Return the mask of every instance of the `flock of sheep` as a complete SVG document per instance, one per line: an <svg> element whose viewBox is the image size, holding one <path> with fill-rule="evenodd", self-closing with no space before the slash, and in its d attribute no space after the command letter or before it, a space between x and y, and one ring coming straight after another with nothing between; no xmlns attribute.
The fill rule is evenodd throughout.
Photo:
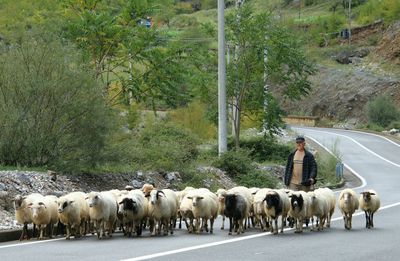
<svg viewBox="0 0 400 261"><path fill-rule="evenodd" d="M218 215L222 216L222 229L224 229L225 218L229 218L229 235L233 232L240 234L249 226L259 227L264 231L269 231L274 234L278 233L278 218L281 217L280 232L283 233L284 225L294 226L296 234L302 232L304 222L311 221L311 230L322 230L326 227L330 227L331 218L336 207L336 198L332 190L328 188L320 188L311 192L293 191L285 189L251 188L240 186L228 190L220 189L215 193L205 188L196 189L189 186L181 191L173 191L169 189L155 189L151 184L145 184L141 190L116 190L86 193L80 192L73 192L58 198L54 196L45 196L35 193L25 196L16 196L14 200L15 208L15 215L17 222L25 225L20 240L28 237L28 224L34 224L39 230L38 239L44 239L46 235L51 238L56 224L64 224L66 239L81 237L88 233L96 233L98 238L111 237L113 232L117 229L121 229L126 236L141 235L143 229L149 228L151 235L172 234L178 221L180 229L183 220L189 233L213 232L214 222ZM361 193L359 197L352 189L344 189L340 194L338 200L338 206L343 215L345 228L350 230L352 226L352 214L359 208L365 212L367 229L373 227L373 216L380 206L380 200L376 191L370 190Z"/></svg>

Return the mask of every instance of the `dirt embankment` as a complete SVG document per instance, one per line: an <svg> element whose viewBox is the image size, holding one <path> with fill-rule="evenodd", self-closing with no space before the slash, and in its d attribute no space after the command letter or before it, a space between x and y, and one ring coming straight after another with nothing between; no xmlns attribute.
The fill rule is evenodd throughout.
<svg viewBox="0 0 400 261"><path fill-rule="evenodd" d="M396 103L400 105L400 75L386 71L382 68L387 67L394 68L400 64L400 20L386 29L383 34L379 33L379 40L377 46L366 46L359 49L367 50L369 54L366 58L350 58L350 63L346 65L330 67L320 65L316 74L311 77L312 87L312 91L309 96L299 101L292 101L286 100L282 102L284 110L289 113L296 112L306 115L316 116L330 118L334 120L346 121L352 119L357 122L361 122L365 120L365 106L368 101L380 94L386 94L391 96ZM375 30L366 30L361 32L358 40L365 39L372 34L376 34ZM331 60L335 60L338 56L333 56Z"/></svg>

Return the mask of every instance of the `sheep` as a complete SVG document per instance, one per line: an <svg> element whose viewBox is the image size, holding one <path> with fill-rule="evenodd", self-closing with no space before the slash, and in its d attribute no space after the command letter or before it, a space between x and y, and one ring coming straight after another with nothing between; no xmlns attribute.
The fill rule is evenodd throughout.
<svg viewBox="0 0 400 261"><path fill-rule="evenodd" d="M114 195L109 192L94 192L92 191L86 195L86 199L89 206L89 214L91 222L94 222L95 227L97 234L98 239L102 239L105 234L106 230L108 230L108 236L112 238L113 227L114 229L114 224L117 218L117 203L115 200Z"/></svg>
<svg viewBox="0 0 400 261"><path fill-rule="evenodd" d="M173 190L167 189L159 190L153 189L150 194L150 199L148 207L149 214L149 218L155 222L156 224L150 227L151 235L154 236L161 233L162 226L164 226L164 235L168 235L168 231L170 230L170 233L173 234L173 222L175 222L177 213L178 205L178 199L176 195ZM156 225L158 225L158 230L156 226Z"/></svg>
<svg viewBox="0 0 400 261"><path fill-rule="evenodd" d="M247 221L250 215L251 206L253 203L253 196L249 188L242 186L236 186L238 187L234 187L228 190L227 193L233 193L235 194L240 193L244 198L247 202L246 206L247 208L245 214L245 219L246 223L243 228L247 228Z"/></svg>
<svg viewBox="0 0 400 261"><path fill-rule="evenodd" d="M236 233L237 231L237 234L244 233L243 224L244 220L247 218L248 214L248 208L249 210L248 202L245 198L241 193L228 193L225 197L225 209L224 213L226 217L228 217L230 222L229 235L233 234L232 233L232 232L233 227Z"/></svg>
<svg viewBox="0 0 400 261"><path fill-rule="evenodd" d="M250 206L249 213L249 218L251 221L253 227L257 226L256 225L254 209L254 204L253 206L254 198L255 194L261 189L256 187L250 187L249 190L252 196L252 202ZM250 223L249 219L248 222L249 223Z"/></svg>
<svg viewBox="0 0 400 261"><path fill-rule="evenodd" d="M278 219L281 215L281 233L283 233L284 226L286 222L286 220L290 207L290 203L289 198L287 194L284 190L271 190L267 192L263 201L265 201L264 210L266 214L270 219L270 224L272 234L278 234ZM274 222L275 224L275 229L274 226Z"/></svg>
<svg viewBox="0 0 400 261"><path fill-rule="evenodd" d="M179 207L179 213L181 217L181 219L183 219L186 225L186 227L189 233L192 233L194 229L194 217L192 208L193 200L188 198L188 195L185 195L182 200ZM189 219L189 223L188 224L187 219Z"/></svg>
<svg viewBox="0 0 400 261"><path fill-rule="evenodd" d="M289 214L293 219L294 217L295 229L295 233L302 233L303 231L303 221L307 220L310 216L310 198L307 192L301 191L293 191L289 197L291 202L290 207Z"/></svg>
<svg viewBox="0 0 400 261"><path fill-rule="evenodd" d="M326 219L326 227L328 227L329 229L330 225L331 219L335 210L336 204L336 198L333 191L331 189L327 188L319 188L313 191L317 193L318 194L322 194L327 198L328 202L329 209L327 218Z"/></svg>
<svg viewBox="0 0 400 261"><path fill-rule="evenodd" d="M118 200L118 213L123 217L122 221L126 226L126 234L131 238L132 232L137 234L136 235L140 236L142 232L142 224L143 220L147 217L148 211L148 202L141 190L132 190L130 193L121 195Z"/></svg>
<svg viewBox="0 0 400 261"><path fill-rule="evenodd" d="M258 190L254 196L253 206L256 223L260 224L261 229L265 231L268 226L269 226L269 222L267 220L267 216L264 207L264 201L266 194L272 189L268 188L263 188L259 190Z"/></svg>
<svg viewBox="0 0 400 261"><path fill-rule="evenodd" d="M56 200L57 202L57 197L53 196L46 196L39 199L36 199L29 204L28 207L31 211L32 220L34 224L38 226L39 232L40 232L39 239L44 239L44 229L49 225L49 237L52 238L53 234L53 230L54 224L58 223L57 205Z"/></svg>
<svg viewBox="0 0 400 261"><path fill-rule="evenodd" d="M196 224L194 229L196 233L200 233L201 230L200 225L200 219L202 219L203 226L205 227L206 232L208 232L207 221L210 220L210 233L213 233L213 227L214 221L218 214L218 199L216 195L208 190L200 189L196 189L198 190L193 190L188 193L187 198L192 200L192 208L193 216L196 221Z"/></svg>
<svg viewBox="0 0 400 261"><path fill-rule="evenodd" d="M358 201L356 193L351 189L347 188L347 189L342 190L339 196L339 208L343 216L344 221L344 225L347 230L350 230L352 227L352 216L354 212L358 209L359 205L359 201Z"/></svg>
<svg viewBox="0 0 400 261"><path fill-rule="evenodd" d="M218 214L222 216L222 221L221 230L225 229L224 228L225 218L224 212L225 208L225 196L227 192L225 189L218 189L216 193L218 200L218 206L219 206L218 210Z"/></svg>
<svg viewBox="0 0 400 261"><path fill-rule="evenodd" d="M36 193L33 193L27 196L16 195L14 199L15 216L16 222L24 226L19 240L21 241L24 239L29 239L28 230L28 224L32 223L32 218L30 209L27 206L31 203L37 199L40 199L44 197L40 194ZM35 224L34 227L36 226Z"/></svg>
<svg viewBox="0 0 400 261"><path fill-rule="evenodd" d="M368 191L361 192L361 194L359 200L359 205L361 211L362 209L365 213L366 223L366 228L370 229L374 227L373 220L374 213L380 208L380 199L376 191L372 190L368 190Z"/></svg>
<svg viewBox="0 0 400 261"><path fill-rule="evenodd" d="M181 213L180 212L180 206L183 199L187 194L190 190L194 190L196 188L190 187L185 187L185 189L181 191L175 191L175 193L178 199L178 211L177 215L180 219L179 224L179 229L181 229L182 225L182 220L183 218ZM187 225L187 221L185 220L186 225ZM176 225L176 223L174 227L175 229Z"/></svg>
<svg viewBox="0 0 400 261"><path fill-rule="evenodd" d="M145 183L142 187L142 189L141 189L143 193L146 196L144 197L149 197L151 192L154 188L154 185L152 184Z"/></svg>
<svg viewBox="0 0 400 261"><path fill-rule="evenodd" d="M85 200L85 193L81 192L73 192L61 197L57 200L58 206L58 215L59 219L62 224L66 225L66 240L70 239L71 235L71 230L75 230L74 237L77 238L81 236L86 234L87 230L87 226L89 221L89 207Z"/></svg>
<svg viewBox="0 0 400 261"><path fill-rule="evenodd" d="M330 200L326 194L324 194L324 191L320 190L314 190L316 191L308 192L308 193L310 197L310 209L311 223L312 227L311 230L315 232L314 221L314 216L318 217L317 218L317 229L318 231L323 230L324 225L326 220L328 219L330 211Z"/></svg>

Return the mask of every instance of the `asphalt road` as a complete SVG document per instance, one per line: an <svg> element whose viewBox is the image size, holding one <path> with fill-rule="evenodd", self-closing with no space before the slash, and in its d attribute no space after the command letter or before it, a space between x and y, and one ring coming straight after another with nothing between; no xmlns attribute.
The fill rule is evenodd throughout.
<svg viewBox="0 0 400 261"><path fill-rule="evenodd" d="M382 208L375 216L375 228L369 230L365 228L364 214L359 211L353 219L353 229L349 231L345 230L342 219L338 211L335 212L331 228L320 232L312 232L307 229L301 234L295 234L292 229L286 229L284 234L280 234L276 236L262 232L258 229L249 229L242 235L229 236L227 230L220 231L220 218L216 223L214 234L191 235L184 230L177 230L175 234L171 236L150 237L147 230L141 238L125 238L120 234L115 234L113 238L99 241L96 237L90 236L82 239L67 241L61 238L53 240L23 242L9 242L0 244L0 260L126 260L145 260L149 259L162 260L311 260L398 260L400 253L400 237L397 232L400 214L400 193L398 192L400 179L400 146L386 139L374 135L341 130L305 128L296 128L296 131L332 150L335 146L340 153L345 164L361 178L363 184L355 190L359 192L369 188L375 189L380 195Z"/></svg>

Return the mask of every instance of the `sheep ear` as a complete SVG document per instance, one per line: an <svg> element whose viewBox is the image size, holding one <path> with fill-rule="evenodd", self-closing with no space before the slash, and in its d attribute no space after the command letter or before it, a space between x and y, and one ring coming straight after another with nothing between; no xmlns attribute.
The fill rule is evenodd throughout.
<svg viewBox="0 0 400 261"><path fill-rule="evenodd" d="M188 196L187 198L192 200L193 198L194 197L190 197Z"/></svg>
<svg viewBox="0 0 400 261"><path fill-rule="evenodd" d="M370 193L370 195L375 195L375 193Z"/></svg>
<svg viewBox="0 0 400 261"><path fill-rule="evenodd" d="M68 202L71 204L74 203L74 200L72 200Z"/></svg>
<svg viewBox="0 0 400 261"><path fill-rule="evenodd" d="M33 204L34 203L31 203L26 206L29 208L31 208Z"/></svg>
<svg viewBox="0 0 400 261"><path fill-rule="evenodd" d="M198 199L204 199L204 197L198 197Z"/></svg>
<svg viewBox="0 0 400 261"><path fill-rule="evenodd" d="M44 206L46 209L46 207L45 203L41 202L37 203L41 206Z"/></svg>

